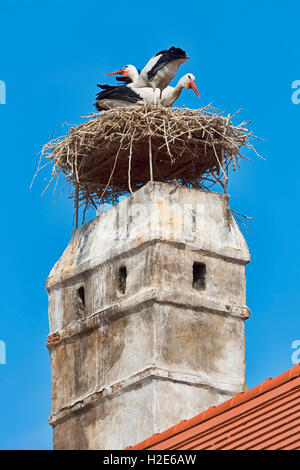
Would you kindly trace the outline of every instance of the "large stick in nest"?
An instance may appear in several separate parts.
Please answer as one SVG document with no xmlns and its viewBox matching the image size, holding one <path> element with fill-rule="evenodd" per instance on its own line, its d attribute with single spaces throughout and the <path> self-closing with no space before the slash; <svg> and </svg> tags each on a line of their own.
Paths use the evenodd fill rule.
<svg viewBox="0 0 300 470">
<path fill-rule="evenodd" d="M 120 196 L 134 192 L 149 181 L 173 182 L 190 187 L 209 190 L 214 184 L 220 183 L 225 191 L 229 168 L 238 169 L 240 159 L 245 157 L 240 154 L 243 145 L 255 151 L 250 141 L 253 135 L 245 126 L 249 123 L 244 121 L 238 125 L 233 125 L 232 120 L 233 116 L 227 115 L 209 106 L 196 110 L 181 108 L 168 108 L 160 106 L 146 105 L 142 107 L 114 108 L 105 112 L 88 116 L 88 121 L 76 127 L 71 127 L 67 135 L 53 140 L 43 147 L 41 157 L 47 161 L 41 167 L 41 159 L 38 170 L 52 162 L 52 176 L 46 188 L 62 173 L 66 176 L 67 181 L 72 182 L 76 188 L 76 204 L 83 207 L 83 218 L 88 207 L 106 203 L 116 203 Z"/>
</svg>

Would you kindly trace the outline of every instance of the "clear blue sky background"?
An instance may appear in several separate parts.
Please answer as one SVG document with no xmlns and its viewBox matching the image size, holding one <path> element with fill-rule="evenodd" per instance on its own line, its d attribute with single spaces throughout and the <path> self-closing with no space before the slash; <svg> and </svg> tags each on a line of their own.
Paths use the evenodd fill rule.
<svg viewBox="0 0 300 470">
<path fill-rule="evenodd" d="M 30 192 L 29 186 L 37 165 L 38 151 L 52 137 L 65 133 L 64 122 L 81 123 L 81 117 L 92 111 L 97 83 L 104 83 L 104 74 L 131 62 L 140 67 L 157 51 L 175 45 L 185 49 L 191 59 L 180 68 L 179 76 L 193 72 L 202 97 L 199 101 L 192 91 L 184 90 L 178 104 L 196 108 L 212 101 L 215 106 L 232 113 L 242 107 L 241 120 L 251 119 L 254 132 L 267 140 L 256 147 L 267 159 L 266 163 L 254 157 L 252 163 L 244 162 L 240 171 L 233 175 L 229 188 L 232 208 L 254 217 L 250 234 L 245 234 L 252 254 L 252 262 L 247 268 L 247 291 L 251 317 L 246 323 L 247 345 L 247 383 L 252 386 L 291 367 L 292 341 L 300 338 L 299 321 L 299 176 L 300 168 L 299 139 L 300 105 L 291 104 L 292 82 L 300 78 L 299 61 L 299 2 L 288 0 L 284 2 L 264 1 L 180 1 L 151 3 L 114 1 L 110 2 L 68 0 L 64 1 L 11 0 L 1 4 L 1 29 L 0 78 L 7 84 L 7 105 L 0 105 L 0 128 L 2 229 L 0 235 L 2 249 L 0 337 L 7 345 L 7 364 L 0 367 L 0 449 L 44 449 L 52 447 L 52 433 L 47 421 L 50 410 L 50 364 L 45 344 L 48 331 L 46 277 L 68 243 L 72 229 L 72 203 L 59 193 L 53 206 L 51 191 L 41 198 L 47 172 L 40 176 Z"/>
</svg>

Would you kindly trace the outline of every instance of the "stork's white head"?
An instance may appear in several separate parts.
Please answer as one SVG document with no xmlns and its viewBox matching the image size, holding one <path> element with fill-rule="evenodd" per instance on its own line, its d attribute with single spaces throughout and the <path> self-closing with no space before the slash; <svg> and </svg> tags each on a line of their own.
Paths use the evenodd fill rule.
<svg viewBox="0 0 300 470">
<path fill-rule="evenodd" d="M 123 68 L 110 73 L 106 74 L 106 76 L 117 74 L 119 74 L 123 76 L 127 76 L 133 81 L 134 81 L 138 78 L 139 74 L 135 66 L 130 64 L 123 67 Z"/>
<path fill-rule="evenodd" d="M 196 86 L 195 81 L 195 77 L 192 73 L 188 73 L 182 77 L 179 82 L 181 86 L 187 88 L 187 89 L 192 88 L 197 96 L 198 97 L 200 97 L 200 94 Z"/>
</svg>

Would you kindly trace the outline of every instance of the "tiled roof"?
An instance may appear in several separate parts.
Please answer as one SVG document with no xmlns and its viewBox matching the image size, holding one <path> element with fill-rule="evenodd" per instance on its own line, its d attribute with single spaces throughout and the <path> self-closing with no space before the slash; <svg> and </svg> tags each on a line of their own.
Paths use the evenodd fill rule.
<svg viewBox="0 0 300 470">
<path fill-rule="evenodd" d="M 132 450 L 154 449 L 161 450 L 190 450 L 247 450 L 300 450 L 300 363 L 289 370 L 273 379 L 269 378 L 259 385 L 243 393 L 239 393 L 231 399 L 215 407 L 211 407 L 191 419 L 182 421 L 164 432 L 155 434 L 144 441 L 132 447 L 126 448 Z"/>
</svg>

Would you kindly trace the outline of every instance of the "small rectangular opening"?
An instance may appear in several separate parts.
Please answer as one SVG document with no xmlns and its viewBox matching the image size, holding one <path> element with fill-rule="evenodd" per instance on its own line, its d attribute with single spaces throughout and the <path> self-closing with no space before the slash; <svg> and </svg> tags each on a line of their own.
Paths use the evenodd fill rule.
<svg viewBox="0 0 300 470">
<path fill-rule="evenodd" d="M 80 307 L 83 308 L 85 307 L 85 291 L 84 286 L 80 286 L 77 290 L 77 296 L 78 302 Z"/>
<path fill-rule="evenodd" d="M 196 290 L 201 290 L 205 288 L 206 264 L 198 262 L 194 262 L 193 267 L 193 288 L 198 289 Z"/>
<path fill-rule="evenodd" d="M 125 294 L 126 289 L 126 285 L 127 271 L 126 266 L 123 266 L 119 268 L 119 277 L 118 281 L 119 287 L 119 291 L 123 294 Z"/>
</svg>

